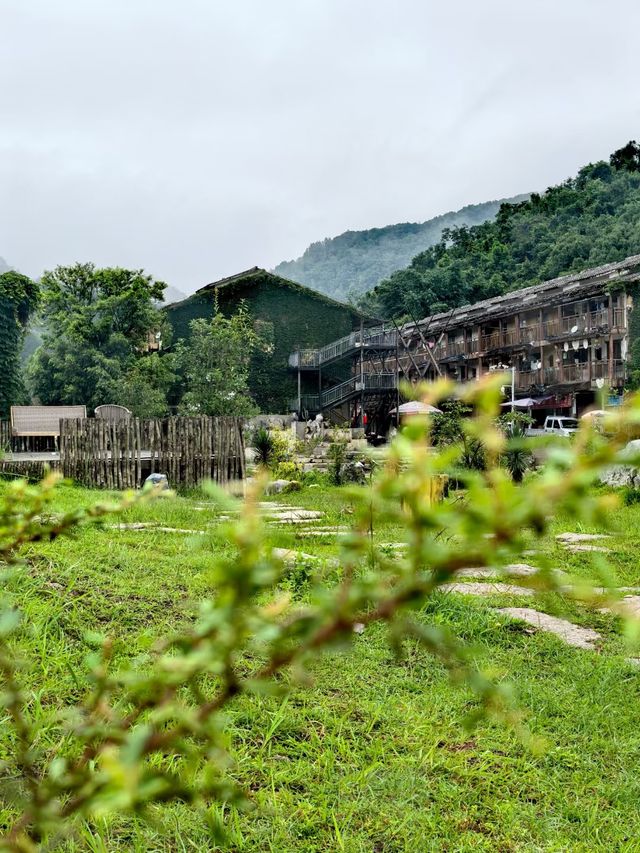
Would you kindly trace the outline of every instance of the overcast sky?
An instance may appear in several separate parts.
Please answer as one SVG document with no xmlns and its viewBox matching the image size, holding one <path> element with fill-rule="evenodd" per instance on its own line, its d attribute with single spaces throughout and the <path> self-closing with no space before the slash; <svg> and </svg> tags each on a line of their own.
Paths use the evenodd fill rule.
<svg viewBox="0 0 640 853">
<path fill-rule="evenodd" d="M 54 265 L 89 259 L 99 264 L 140 267 L 184 291 L 254 265 L 269 267 L 299 255 L 310 242 L 345 231 L 427 218 L 468 204 L 546 188 L 640 134 L 639 0 L 460 0 L 445 3 L 428 0 L 107 0 L 0 0 L 0 257 L 34 277 Z"/>
</svg>

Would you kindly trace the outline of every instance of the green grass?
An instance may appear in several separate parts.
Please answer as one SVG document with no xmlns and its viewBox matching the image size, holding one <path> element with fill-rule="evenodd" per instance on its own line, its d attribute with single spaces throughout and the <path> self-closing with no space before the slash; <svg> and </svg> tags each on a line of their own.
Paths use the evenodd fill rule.
<svg viewBox="0 0 640 853">
<path fill-rule="evenodd" d="M 228 731 L 236 781 L 247 791 L 252 808 L 244 812 L 212 805 L 209 818 L 224 819 L 235 851 L 347 851 L 351 853 L 392 853 L 396 851 L 632 851 L 640 849 L 640 725 L 640 672 L 626 663 L 627 649 L 617 618 L 547 593 L 538 606 L 599 630 L 605 639 L 600 653 L 571 649 L 547 634 L 530 635 L 520 624 L 503 622 L 490 606 L 524 602 L 502 595 L 480 600 L 441 593 L 418 617 L 449 625 L 475 647 L 477 662 L 513 683 L 529 727 L 546 745 L 540 753 L 529 751 L 507 727 L 486 721 L 470 734 L 463 722 L 476 703 L 468 690 L 450 683 L 443 668 L 418 646 L 408 642 L 402 661 L 390 653 L 383 626 L 372 626 L 354 640 L 351 651 L 327 653 L 313 665 L 313 685 L 295 689 L 286 700 L 242 697 L 228 711 Z M 114 638 L 116 663 L 143 657 L 154 640 L 194 620 L 201 599 L 214 596 L 213 567 L 220 554 L 233 552 L 212 505 L 195 496 L 169 499 L 131 509 L 117 521 L 155 521 L 166 526 L 209 531 L 206 536 L 85 527 L 73 537 L 25 548 L 26 563 L 4 589 L 25 613 L 24 636 L 35 665 L 26 675 L 33 697 L 31 712 L 42 724 L 42 736 L 55 754 L 58 734 L 51 724 L 52 710 L 79 695 L 86 687 L 84 658 L 90 650 L 86 632 L 98 631 Z M 59 848 L 71 851 L 212 851 L 206 819 L 182 804 L 154 808 L 154 825 L 134 818 L 111 818 L 82 826 L 80 833 Z M 630 506 L 615 513 L 620 534 L 607 543 L 619 583 L 640 586 L 640 506 Z M 277 502 L 325 510 L 321 525 L 349 523 L 351 505 L 347 490 L 322 488 L 279 497 Z M 598 577 L 590 554 L 570 555 L 549 536 L 529 562 L 560 567 L 579 576 Z M 328 569 L 340 546 L 334 538 L 298 539 L 294 528 L 272 528 L 271 543 L 326 558 Z M 102 494 L 63 486 L 54 509 L 69 509 L 105 498 Z M 376 523 L 373 534 L 378 542 L 401 542 L 403 531 Z M 10 740 L 0 732 L 0 761 L 12 752 Z M 577 529 L 560 518 L 554 521 L 552 533 Z M 304 574 L 290 576 L 299 594 L 304 594 Z M 0 811 L 3 824 L 11 819 L 10 805 Z M 11 780 L 0 780 L 2 794 L 10 790 Z"/>
</svg>

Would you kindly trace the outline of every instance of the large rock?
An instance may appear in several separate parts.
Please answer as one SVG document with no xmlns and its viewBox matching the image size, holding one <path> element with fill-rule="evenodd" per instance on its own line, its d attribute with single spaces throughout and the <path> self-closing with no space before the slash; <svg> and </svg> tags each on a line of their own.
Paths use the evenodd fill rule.
<svg viewBox="0 0 640 853">
<path fill-rule="evenodd" d="M 611 466 L 604 471 L 599 480 L 604 484 L 615 487 L 629 486 L 635 488 L 640 488 L 640 469 L 633 465 L 620 464 Z M 637 462 L 640 458 L 640 440 L 633 440 L 627 444 L 620 454 L 621 458 L 627 458 L 632 459 Z"/>
<path fill-rule="evenodd" d="M 266 489 L 266 494 L 270 495 L 291 492 L 300 490 L 300 482 L 294 481 L 279 479 L 280 480 L 275 480 L 268 483 Z"/>
</svg>

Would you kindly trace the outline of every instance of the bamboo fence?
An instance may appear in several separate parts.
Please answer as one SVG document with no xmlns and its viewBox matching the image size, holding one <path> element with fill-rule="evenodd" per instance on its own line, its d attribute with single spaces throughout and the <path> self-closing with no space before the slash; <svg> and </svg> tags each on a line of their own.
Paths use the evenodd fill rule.
<svg viewBox="0 0 640 853">
<path fill-rule="evenodd" d="M 63 419 L 60 428 L 60 458 L 62 475 L 86 486 L 113 489 L 138 488 L 149 473 L 166 474 L 171 487 L 184 489 L 196 486 L 207 479 L 222 485 L 245 478 L 244 446 L 241 419 L 230 417 L 172 417 L 163 419 L 144 420 L 135 418 L 115 423 L 100 419 Z"/>
</svg>

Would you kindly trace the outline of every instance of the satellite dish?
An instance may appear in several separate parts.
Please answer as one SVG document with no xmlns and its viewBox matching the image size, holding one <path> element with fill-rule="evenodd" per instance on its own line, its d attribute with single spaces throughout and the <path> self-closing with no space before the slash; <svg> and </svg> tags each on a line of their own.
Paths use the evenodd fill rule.
<svg viewBox="0 0 640 853">
<path fill-rule="evenodd" d="M 569 348 L 569 346 L 568 342 L 565 342 L 564 345 L 564 351 L 567 352 L 568 352 Z"/>
<path fill-rule="evenodd" d="M 605 382 L 604 378 L 597 378 L 596 381 L 596 386 L 600 389 L 604 387 Z"/>
<path fill-rule="evenodd" d="M 583 348 L 586 349 L 588 348 L 589 344 L 588 340 L 584 339 L 582 343 Z"/>
<path fill-rule="evenodd" d="M 571 334 L 573 334 L 577 333 L 578 329 L 578 327 L 579 326 L 575 325 L 571 328 Z"/>
<path fill-rule="evenodd" d="M 580 343 L 580 342 L 576 340 L 572 342 L 572 348 L 577 351 L 579 349 Z"/>
</svg>

